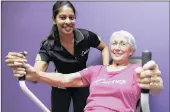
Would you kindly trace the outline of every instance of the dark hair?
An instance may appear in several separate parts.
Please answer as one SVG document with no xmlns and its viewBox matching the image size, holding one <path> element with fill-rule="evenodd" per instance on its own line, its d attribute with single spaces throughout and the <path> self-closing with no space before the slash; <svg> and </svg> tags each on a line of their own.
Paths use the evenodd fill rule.
<svg viewBox="0 0 170 112">
<path fill-rule="evenodd" d="M 59 38 L 58 35 L 58 29 L 57 24 L 54 24 L 52 27 L 52 28 L 48 37 L 44 40 L 43 40 L 41 44 L 44 46 L 48 47 L 49 49 L 53 48 L 55 40 L 55 38 Z M 53 19 L 55 19 L 59 12 L 59 9 L 64 6 L 65 6 L 65 5 L 69 7 L 73 10 L 75 17 L 76 15 L 76 11 L 74 7 L 70 1 L 56 1 L 54 5 L 53 6 L 52 13 L 53 11 Z"/>
<path fill-rule="evenodd" d="M 76 16 L 76 11 L 74 7 L 71 3 L 72 2 L 66 1 L 57 1 L 53 6 L 53 18 L 55 19 L 59 12 L 59 9 L 64 6 L 66 5 L 66 6 L 70 7 L 73 11 Z"/>
</svg>

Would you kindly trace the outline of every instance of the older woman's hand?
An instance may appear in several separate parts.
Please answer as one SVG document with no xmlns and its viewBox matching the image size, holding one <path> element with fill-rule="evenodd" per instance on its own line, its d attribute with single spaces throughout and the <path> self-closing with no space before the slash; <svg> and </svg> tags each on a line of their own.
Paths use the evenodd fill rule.
<svg viewBox="0 0 170 112">
<path fill-rule="evenodd" d="M 150 89 L 150 93 L 158 93 L 162 90 L 163 86 L 163 82 L 161 76 L 160 78 L 161 73 L 159 69 L 157 64 L 153 61 L 152 60 L 148 62 L 142 67 L 138 67 L 136 70 L 136 72 L 139 76 L 138 83 L 140 88 L 146 89 Z"/>
<path fill-rule="evenodd" d="M 36 69 L 34 67 L 27 63 L 22 63 L 14 62 L 14 64 L 18 66 L 18 68 L 17 66 L 14 70 L 13 68 L 14 75 L 17 79 L 18 78 L 22 76 L 26 75 L 26 80 L 33 81 L 38 81 L 39 77 L 41 77 L 37 74 L 38 70 L 37 72 Z M 18 74 L 20 75 L 17 75 Z"/>
</svg>

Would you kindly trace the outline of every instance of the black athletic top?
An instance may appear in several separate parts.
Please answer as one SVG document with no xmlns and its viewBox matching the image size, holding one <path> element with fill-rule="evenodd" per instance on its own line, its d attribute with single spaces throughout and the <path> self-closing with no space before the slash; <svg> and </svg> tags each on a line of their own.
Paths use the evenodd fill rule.
<svg viewBox="0 0 170 112">
<path fill-rule="evenodd" d="M 100 41 L 97 35 L 94 33 L 90 31 L 83 29 L 75 29 L 74 32 L 74 51 L 74 55 L 73 55 L 70 53 L 61 45 L 60 40 L 59 38 L 56 38 L 54 43 L 54 47 L 51 49 L 46 48 L 48 47 L 41 46 L 39 53 L 41 60 L 49 63 L 51 60 L 54 64 L 56 69 L 59 73 L 73 73 L 81 70 L 85 68 L 86 68 L 86 63 L 87 61 L 90 48 L 91 47 L 97 47 L 100 43 Z"/>
</svg>

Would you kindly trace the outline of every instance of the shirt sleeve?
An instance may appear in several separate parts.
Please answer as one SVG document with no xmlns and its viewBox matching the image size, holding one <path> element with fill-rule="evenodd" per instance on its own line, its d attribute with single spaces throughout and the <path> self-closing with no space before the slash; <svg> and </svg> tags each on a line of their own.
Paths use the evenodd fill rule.
<svg viewBox="0 0 170 112">
<path fill-rule="evenodd" d="M 48 63 L 51 61 L 50 54 L 49 56 L 49 51 L 47 50 L 48 49 L 43 46 L 42 45 L 37 55 L 36 60 L 37 61 L 44 61 Z"/>
<path fill-rule="evenodd" d="M 98 36 L 94 33 L 89 31 L 89 40 L 90 46 L 96 48 L 100 43 L 101 42 Z"/>
<path fill-rule="evenodd" d="M 92 83 L 95 78 L 96 80 L 96 76 L 97 77 L 100 70 L 101 66 L 97 65 L 99 66 L 95 65 L 97 66 L 91 66 L 87 68 L 86 68 L 79 72 L 81 76 L 82 80 L 84 84 L 85 85 L 89 86 L 91 83 L 91 81 Z"/>
<path fill-rule="evenodd" d="M 138 81 L 136 84 L 137 86 L 136 87 L 137 99 L 140 99 L 141 88 L 138 86 Z"/>
<path fill-rule="evenodd" d="M 135 75 L 135 79 L 136 91 L 137 99 L 140 99 L 141 88 L 138 86 L 138 80 L 137 82 L 138 78 L 138 76 L 135 71 L 134 75 L 135 73 L 134 77 Z M 139 67 L 141 66 L 139 64 L 135 64 L 135 70 L 138 66 Z"/>
</svg>

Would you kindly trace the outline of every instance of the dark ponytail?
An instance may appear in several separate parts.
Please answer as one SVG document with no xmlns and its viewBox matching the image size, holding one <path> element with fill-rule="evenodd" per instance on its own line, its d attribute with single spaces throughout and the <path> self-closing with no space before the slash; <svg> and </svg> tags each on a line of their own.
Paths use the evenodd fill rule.
<svg viewBox="0 0 170 112">
<path fill-rule="evenodd" d="M 60 38 L 58 36 L 58 31 L 57 24 L 54 24 L 52 27 L 52 28 L 49 35 L 46 39 L 42 41 L 41 46 L 42 46 L 48 49 L 52 49 L 55 43 L 55 39 L 56 39 Z"/>
</svg>

